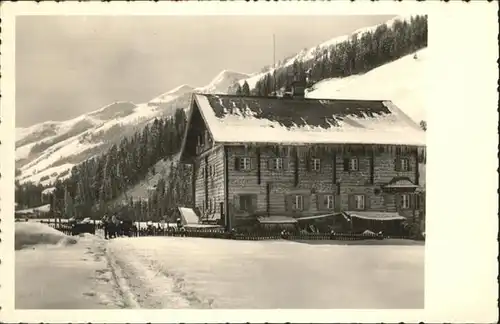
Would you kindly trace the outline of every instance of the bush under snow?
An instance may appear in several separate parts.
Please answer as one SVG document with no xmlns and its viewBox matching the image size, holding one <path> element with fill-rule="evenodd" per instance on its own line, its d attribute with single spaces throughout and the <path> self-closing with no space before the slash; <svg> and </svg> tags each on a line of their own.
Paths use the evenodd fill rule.
<svg viewBox="0 0 500 324">
<path fill-rule="evenodd" d="M 44 224 L 33 222 L 28 222 L 24 223 L 15 223 L 15 250 L 19 250 L 27 247 L 45 244 L 57 244 L 68 245 L 77 243 L 77 239 L 66 235 Z"/>
</svg>

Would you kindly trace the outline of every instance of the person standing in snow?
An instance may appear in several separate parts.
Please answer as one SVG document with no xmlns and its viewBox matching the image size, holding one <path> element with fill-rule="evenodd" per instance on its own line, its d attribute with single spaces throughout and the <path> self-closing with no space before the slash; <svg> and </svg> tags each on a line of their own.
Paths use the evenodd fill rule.
<svg viewBox="0 0 500 324">
<path fill-rule="evenodd" d="M 107 239 L 108 239 L 109 231 L 109 219 L 107 214 L 104 214 L 104 215 L 101 221 L 103 229 L 104 229 L 104 238 Z"/>
<path fill-rule="evenodd" d="M 112 229 L 110 234 L 115 238 L 117 237 L 118 223 L 118 219 L 116 215 L 117 214 L 113 214 L 111 220 Z"/>
</svg>

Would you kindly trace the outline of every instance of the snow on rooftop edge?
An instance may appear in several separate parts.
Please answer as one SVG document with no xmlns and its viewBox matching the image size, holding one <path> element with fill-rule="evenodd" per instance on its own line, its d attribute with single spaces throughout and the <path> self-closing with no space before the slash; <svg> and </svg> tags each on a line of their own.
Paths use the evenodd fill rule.
<svg viewBox="0 0 500 324">
<path fill-rule="evenodd" d="M 263 119 L 247 118 L 232 116 L 221 119 L 217 118 L 206 96 L 197 93 L 195 97 L 199 107 L 209 127 L 215 142 L 224 143 L 278 143 L 291 145 L 308 143 L 315 144 L 372 144 L 425 146 L 425 132 L 416 129 L 417 125 L 410 119 L 404 120 L 408 126 L 391 131 L 387 131 L 365 128 L 353 127 L 324 129 L 319 127 L 301 127 L 285 128 L 278 123 Z M 383 102 L 391 112 L 403 120 L 406 115 L 399 109 L 388 102 Z"/>
</svg>

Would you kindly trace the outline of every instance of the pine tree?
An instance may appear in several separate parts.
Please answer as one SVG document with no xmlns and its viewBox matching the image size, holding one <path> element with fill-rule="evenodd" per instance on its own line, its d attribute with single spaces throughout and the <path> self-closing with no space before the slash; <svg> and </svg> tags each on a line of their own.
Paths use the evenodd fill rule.
<svg viewBox="0 0 500 324">
<path fill-rule="evenodd" d="M 236 85 L 236 90 L 235 94 L 239 96 L 243 95 L 242 94 L 242 89 L 240 84 L 238 82 Z"/>
<path fill-rule="evenodd" d="M 249 85 L 246 80 L 245 80 L 242 87 L 241 91 L 242 91 L 241 95 L 244 96 L 250 96 L 250 90 Z"/>
</svg>

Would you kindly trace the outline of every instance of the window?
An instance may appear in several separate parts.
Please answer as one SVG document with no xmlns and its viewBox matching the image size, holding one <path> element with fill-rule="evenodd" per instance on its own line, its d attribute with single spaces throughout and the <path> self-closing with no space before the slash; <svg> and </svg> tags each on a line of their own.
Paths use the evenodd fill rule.
<svg viewBox="0 0 500 324">
<path fill-rule="evenodd" d="M 216 175 L 216 171 L 215 164 L 212 168 L 212 176 L 215 177 Z"/>
<path fill-rule="evenodd" d="M 357 171 L 359 168 L 359 160 L 356 158 L 351 158 L 349 161 L 349 170 L 352 171 Z"/>
<path fill-rule="evenodd" d="M 212 174 L 212 166 L 210 165 L 208 165 L 208 176 L 211 176 Z"/>
<path fill-rule="evenodd" d="M 240 166 L 240 170 L 249 170 L 251 167 L 251 159 L 248 157 L 243 157 L 239 159 Z"/>
<path fill-rule="evenodd" d="M 320 171 L 321 164 L 320 163 L 320 159 L 315 158 L 313 159 L 312 160 L 312 170 L 315 171 Z"/>
<path fill-rule="evenodd" d="M 365 208 L 365 196 L 363 195 L 356 195 L 354 196 L 355 202 L 355 208 L 358 210 L 364 210 Z"/>
<path fill-rule="evenodd" d="M 295 195 L 294 199 L 293 200 L 293 210 L 303 210 L 303 196 L 301 195 Z"/>
<path fill-rule="evenodd" d="M 334 196 L 332 195 L 325 195 L 324 200 L 324 206 L 328 209 L 334 209 Z"/>
<path fill-rule="evenodd" d="M 208 130 L 205 130 L 204 133 L 204 144 L 208 144 L 209 140 L 209 135 Z"/>
<path fill-rule="evenodd" d="M 404 209 L 410 209 L 410 195 L 408 194 L 404 194 L 402 195 L 401 196 L 401 208 Z"/>
<path fill-rule="evenodd" d="M 239 209 L 243 211 L 251 211 L 252 209 L 252 195 L 248 194 L 244 194 L 239 196 Z"/>
<path fill-rule="evenodd" d="M 274 161 L 274 168 L 277 170 L 282 170 L 283 168 L 283 159 L 281 158 L 275 158 Z"/>
<path fill-rule="evenodd" d="M 409 169 L 409 160 L 407 158 L 404 158 L 400 159 L 400 170 L 404 172 L 405 171 L 409 171 L 410 167 Z"/>
</svg>

